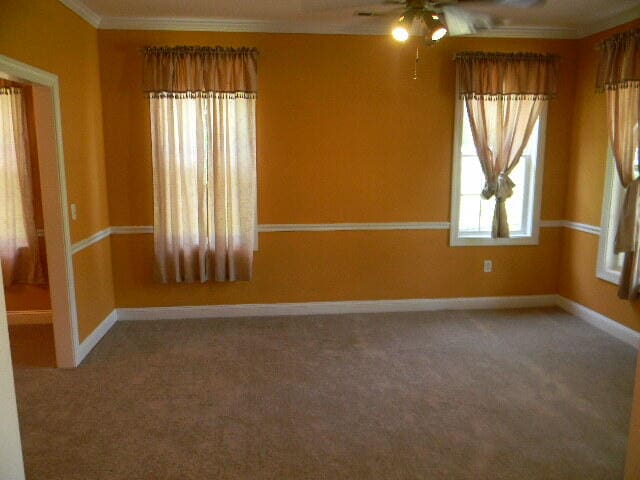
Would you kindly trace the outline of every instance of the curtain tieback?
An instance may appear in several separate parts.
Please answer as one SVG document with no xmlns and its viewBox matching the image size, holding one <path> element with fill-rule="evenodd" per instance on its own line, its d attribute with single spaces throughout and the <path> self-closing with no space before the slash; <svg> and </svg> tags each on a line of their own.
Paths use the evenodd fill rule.
<svg viewBox="0 0 640 480">
<path fill-rule="evenodd" d="M 485 199 L 489 199 L 493 196 L 495 196 L 497 201 L 503 201 L 512 196 L 513 192 L 514 183 L 507 174 L 500 174 L 495 182 L 486 182 L 482 194 Z"/>
<path fill-rule="evenodd" d="M 640 214 L 640 177 L 631 182 L 625 191 L 625 197 L 620 216 L 615 242 L 615 253 L 635 252 L 639 248 L 640 224 L 640 220 L 638 217 Z"/>
</svg>

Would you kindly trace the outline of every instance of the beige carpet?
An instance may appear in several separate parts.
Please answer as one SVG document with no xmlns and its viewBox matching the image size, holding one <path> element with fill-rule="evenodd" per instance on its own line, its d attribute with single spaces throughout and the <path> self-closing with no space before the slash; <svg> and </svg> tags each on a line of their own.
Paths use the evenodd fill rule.
<svg viewBox="0 0 640 480">
<path fill-rule="evenodd" d="M 16 369 L 16 378 L 26 467 L 29 480 L 112 479 L 515 479 L 622 479 L 635 364 L 635 350 L 557 309 L 488 312 L 442 312 L 163 322 L 123 322 L 116 325 L 79 369 L 72 371 L 45 369 Z"/>
</svg>

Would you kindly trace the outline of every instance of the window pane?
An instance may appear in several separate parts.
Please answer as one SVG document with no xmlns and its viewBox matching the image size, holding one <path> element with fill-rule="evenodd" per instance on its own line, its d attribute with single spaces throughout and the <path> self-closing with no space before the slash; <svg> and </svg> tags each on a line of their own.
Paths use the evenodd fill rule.
<svg viewBox="0 0 640 480">
<path fill-rule="evenodd" d="M 461 176 L 460 193 L 463 195 L 473 194 L 480 195 L 484 186 L 485 178 L 478 157 L 474 155 L 475 156 L 463 156 L 461 160 Z"/>
<path fill-rule="evenodd" d="M 480 221 L 480 198 L 476 195 L 463 195 L 460 200 L 460 215 L 459 228 L 463 231 L 476 231 L 479 229 Z"/>
<path fill-rule="evenodd" d="M 493 219 L 495 208 L 495 200 L 493 197 L 488 200 L 480 196 L 481 202 L 481 212 L 480 227 L 479 232 L 486 232 L 490 233 L 492 229 Z"/>
<path fill-rule="evenodd" d="M 475 232 L 480 236 L 485 236 L 491 232 L 495 205 L 495 198 L 486 200 L 481 195 L 485 180 L 481 165 L 476 153 L 465 104 L 463 114 L 463 124 L 460 165 L 460 197 L 458 229 L 468 235 Z M 536 160 L 539 124 L 538 122 L 524 151 L 521 159 L 509 176 L 515 184 L 512 196 L 506 202 L 506 206 L 511 234 L 529 235 L 530 229 L 533 201 L 532 196 L 533 191 L 532 187 L 535 180 L 535 164 Z"/>
<path fill-rule="evenodd" d="M 475 156 L 477 155 L 472 133 L 469 122 L 467 110 L 465 104 L 463 115 L 463 123 L 462 142 L 461 149 L 462 155 L 466 155 Z"/>
</svg>

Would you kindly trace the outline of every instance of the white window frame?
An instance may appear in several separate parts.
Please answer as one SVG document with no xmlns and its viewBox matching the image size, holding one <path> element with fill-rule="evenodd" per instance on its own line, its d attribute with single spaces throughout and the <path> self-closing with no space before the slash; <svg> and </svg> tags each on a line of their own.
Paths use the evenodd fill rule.
<svg viewBox="0 0 640 480">
<path fill-rule="evenodd" d="M 596 277 L 616 285 L 620 284 L 621 271 L 612 267 L 612 259 L 613 245 L 615 238 L 619 212 L 613 210 L 615 206 L 613 196 L 616 183 L 617 181 L 621 193 L 622 189 L 616 170 L 612 152 L 610 148 L 608 151 L 602 207 L 600 235 L 599 242 Z"/>
<path fill-rule="evenodd" d="M 531 204 L 530 235 L 513 235 L 509 238 L 492 238 L 488 236 L 476 236 L 459 232 L 460 187 L 461 177 L 463 118 L 465 112 L 464 101 L 456 95 L 454 136 L 453 145 L 453 155 L 451 203 L 450 246 L 499 246 L 522 245 L 539 245 L 540 220 L 546 138 L 547 114 L 547 104 L 542 107 L 539 120 L 538 141 L 535 150 L 536 157 L 535 166 L 535 180 L 524 193 L 524 202 Z"/>
</svg>

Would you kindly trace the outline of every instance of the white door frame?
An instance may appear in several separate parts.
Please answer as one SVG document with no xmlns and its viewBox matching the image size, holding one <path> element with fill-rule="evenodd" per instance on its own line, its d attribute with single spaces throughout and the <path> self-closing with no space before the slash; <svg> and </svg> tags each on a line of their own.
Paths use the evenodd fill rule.
<svg viewBox="0 0 640 480">
<path fill-rule="evenodd" d="M 9 340 L 7 319 L 2 276 L 0 272 L 0 433 L 0 478 L 10 480 L 24 480 L 25 476 L 18 419 L 14 381 Z"/>
<path fill-rule="evenodd" d="M 52 302 L 54 335 L 57 367 L 72 368 L 78 366 L 78 351 L 79 345 L 76 298 L 68 207 L 66 179 L 62 131 L 59 82 L 57 75 L 53 74 L 4 56 L 0 54 L 0 72 L 15 80 L 22 81 L 38 86 L 49 87 L 51 94 L 55 135 L 57 169 L 57 178 L 46 177 L 53 192 L 49 199 L 50 211 L 60 217 L 53 221 L 47 218 L 46 196 L 43 192 L 45 232 L 45 239 L 48 251 L 51 244 L 53 251 L 48 252 L 48 257 L 55 255 L 55 260 L 61 267 L 50 269 L 49 273 Z M 64 257 L 62 263 L 60 257 Z"/>
</svg>

